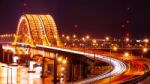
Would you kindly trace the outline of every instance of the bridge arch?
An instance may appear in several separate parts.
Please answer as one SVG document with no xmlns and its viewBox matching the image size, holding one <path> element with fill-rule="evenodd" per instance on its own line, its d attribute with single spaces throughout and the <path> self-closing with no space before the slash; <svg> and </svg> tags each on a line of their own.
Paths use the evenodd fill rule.
<svg viewBox="0 0 150 84">
<path fill-rule="evenodd" d="M 18 23 L 16 34 L 13 44 L 21 43 L 30 44 L 32 46 L 38 45 L 55 46 L 60 46 L 61 44 L 59 37 L 58 31 L 54 20 L 52 16 L 50 15 L 46 15 L 30 14 L 25 14 L 23 15 L 22 15 Z"/>
</svg>

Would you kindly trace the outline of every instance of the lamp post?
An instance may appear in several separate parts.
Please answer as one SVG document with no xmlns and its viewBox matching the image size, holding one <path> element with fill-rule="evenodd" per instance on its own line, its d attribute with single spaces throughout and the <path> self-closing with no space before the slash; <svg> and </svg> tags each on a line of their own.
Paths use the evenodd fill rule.
<svg viewBox="0 0 150 84">
<path fill-rule="evenodd" d="M 73 37 L 75 40 L 77 36 L 74 34 Z"/>
<path fill-rule="evenodd" d="M 90 37 L 89 35 L 86 35 L 86 38 L 87 40 L 91 38 Z"/>
<path fill-rule="evenodd" d="M 128 51 L 127 53 L 126 51 L 124 54 L 125 57 L 128 57 L 129 55 Z"/>
<path fill-rule="evenodd" d="M 144 53 L 147 53 L 148 49 L 149 48 L 145 47 L 142 49 L 142 59 L 144 57 Z M 145 68 L 145 62 L 144 65 L 144 76 L 145 74 L 145 70 L 146 66 Z"/>
<path fill-rule="evenodd" d="M 108 37 L 107 35 L 105 38 L 106 41 L 109 41 L 110 39 L 109 35 Z"/>
<path fill-rule="evenodd" d="M 148 46 L 149 40 L 150 39 L 146 38 L 144 40 L 145 45 L 143 46 Z"/>
<path fill-rule="evenodd" d="M 117 51 L 118 50 L 117 46 L 113 46 L 113 51 Z"/>
<path fill-rule="evenodd" d="M 113 46 L 112 49 L 110 47 L 110 56 L 111 54 L 111 50 L 116 51 L 118 50 L 117 46 Z M 111 71 L 110 73 L 110 77 L 109 84 L 111 84 Z M 110 59 L 109 58 L 110 61 L 110 65 L 111 63 L 111 56 Z"/>
<path fill-rule="evenodd" d="M 146 48 L 145 46 L 142 50 L 142 59 L 144 56 L 144 52 L 145 54 L 148 50 L 147 46 Z"/>
<path fill-rule="evenodd" d="M 127 51 L 129 41 L 130 41 L 129 37 L 126 37 L 125 40 L 125 50 Z"/>
<path fill-rule="evenodd" d="M 95 39 L 92 40 L 94 51 L 94 65 L 95 63 L 95 46 L 97 42 L 97 40 Z"/>
</svg>

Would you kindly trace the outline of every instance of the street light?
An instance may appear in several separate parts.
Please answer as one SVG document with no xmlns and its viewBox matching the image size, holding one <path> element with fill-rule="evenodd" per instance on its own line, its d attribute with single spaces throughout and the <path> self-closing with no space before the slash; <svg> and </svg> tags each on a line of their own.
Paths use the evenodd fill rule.
<svg viewBox="0 0 150 84">
<path fill-rule="evenodd" d="M 113 50 L 116 51 L 119 49 L 115 46 L 113 46 Z"/>
<path fill-rule="evenodd" d="M 143 52 L 145 53 L 149 50 L 146 48 L 147 47 L 143 48 Z"/>
<path fill-rule="evenodd" d="M 86 38 L 82 37 L 82 41 L 85 41 L 85 39 Z"/>
<path fill-rule="evenodd" d="M 90 39 L 90 36 L 88 35 L 87 34 L 86 39 Z"/>
<path fill-rule="evenodd" d="M 148 51 L 148 48 L 147 47 L 145 47 L 142 49 L 142 58 L 144 57 L 144 53 L 146 53 Z M 144 65 L 144 74 L 145 74 L 145 65 Z M 144 63 L 144 64 L 146 64 Z"/>
<path fill-rule="evenodd" d="M 94 38 L 92 41 L 94 49 L 94 64 L 95 62 L 95 46 L 97 42 L 96 38 L 95 40 Z"/>
<path fill-rule="evenodd" d="M 148 43 L 149 41 L 148 37 L 147 39 L 146 37 L 144 40 L 145 43 Z"/>
<path fill-rule="evenodd" d="M 57 61 L 58 59 L 58 62 L 60 62 L 62 61 L 62 57 L 58 57 Z"/>
<path fill-rule="evenodd" d="M 65 60 L 64 58 L 62 61 L 63 64 L 66 64 L 67 62 L 66 58 Z"/>
<path fill-rule="evenodd" d="M 105 38 L 106 41 L 109 41 L 110 39 L 109 35 L 108 37 L 107 35 Z"/>
<path fill-rule="evenodd" d="M 66 39 L 69 40 L 70 40 L 70 36 L 66 36 Z"/>
<path fill-rule="evenodd" d="M 93 44 L 96 44 L 98 42 L 96 41 L 98 40 L 94 39 L 92 40 Z"/>
<path fill-rule="evenodd" d="M 142 50 L 142 59 L 144 54 L 144 52 L 145 54 L 148 50 L 147 46 L 146 48 L 145 46 Z"/>
<path fill-rule="evenodd" d="M 129 55 L 129 52 L 125 52 L 124 55 L 126 57 L 130 56 Z"/>
<path fill-rule="evenodd" d="M 65 36 L 63 33 L 62 35 L 63 39 Z"/>
<path fill-rule="evenodd" d="M 146 38 L 144 39 L 144 43 L 145 45 L 143 46 L 148 46 L 149 40 L 150 39 Z"/>
<path fill-rule="evenodd" d="M 76 37 L 75 33 L 73 36 L 74 40 Z"/>
<path fill-rule="evenodd" d="M 113 46 L 112 49 L 113 51 L 117 51 L 118 50 L 117 46 Z M 111 84 L 111 71 L 110 73 L 110 77 L 109 84 Z M 110 65 L 111 63 L 111 57 L 109 59 L 110 61 Z M 110 56 L 111 54 L 111 47 L 110 49 Z"/>
<path fill-rule="evenodd" d="M 125 39 L 126 42 L 129 42 L 130 39 L 127 37 Z"/>
<path fill-rule="evenodd" d="M 61 67 L 61 71 L 64 71 L 66 69 L 63 67 Z"/>
</svg>

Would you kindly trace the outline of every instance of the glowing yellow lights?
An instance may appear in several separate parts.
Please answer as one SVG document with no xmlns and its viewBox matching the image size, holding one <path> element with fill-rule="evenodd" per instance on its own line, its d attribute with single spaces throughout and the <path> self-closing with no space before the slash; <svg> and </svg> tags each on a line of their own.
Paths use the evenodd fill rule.
<svg viewBox="0 0 150 84">
<path fill-rule="evenodd" d="M 66 64 L 67 63 L 67 59 L 65 59 L 62 57 L 58 57 L 57 60 L 59 63 Z"/>
<path fill-rule="evenodd" d="M 62 35 L 63 39 L 65 36 L 63 33 Z"/>
<path fill-rule="evenodd" d="M 60 62 L 62 61 L 62 57 L 58 57 L 57 61 L 58 59 L 58 62 Z"/>
<path fill-rule="evenodd" d="M 145 43 L 148 43 L 149 41 L 148 37 L 147 39 L 146 37 L 144 40 Z"/>
<path fill-rule="evenodd" d="M 115 46 L 113 46 L 113 50 L 116 51 L 119 49 Z"/>
<path fill-rule="evenodd" d="M 68 36 L 65 37 L 67 38 L 65 39 L 70 40 L 70 37 Z"/>
<path fill-rule="evenodd" d="M 82 40 L 85 41 L 85 39 L 86 38 L 82 37 Z"/>
<path fill-rule="evenodd" d="M 0 35 L 1 38 L 7 38 L 12 37 L 16 34 L 4 34 Z"/>
<path fill-rule="evenodd" d="M 106 38 L 105 36 L 105 40 L 108 41 L 111 39 L 107 36 Z"/>
<path fill-rule="evenodd" d="M 61 76 L 64 76 L 63 72 L 62 74 L 61 72 Z"/>
<path fill-rule="evenodd" d="M 86 39 L 90 39 L 90 36 L 88 35 L 87 34 Z"/>
<path fill-rule="evenodd" d="M 128 41 L 131 39 L 127 38 L 125 40 L 126 42 L 130 42 Z"/>
<path fill-rule="evenodd" d="M 129 55 L 129 52 L 125 52 L 124 55 L 126 57 L 130 56 Z"/>
<path fill-rule="evenodd" d="M 61 61 L 63 62 L 61 63 L 66 64 L 67 62 L 67 60 L 65 59 Z"/>
<path fill-rule="evenodd" d="M 32 46 L 40 45 L 53 46 L 51 45 L 56 46 L 61 46 L 61 42 L 59 36 L 55 22 L 52 16 L 50 15 L 34 14 L 26 14 L 22 15 L 19 21 L 17 29 L 15 38 L 13 42 L 13 44 L 17 44 L 19 42 L 29 44 Z M 25 35 L 26 34 L 28 35 Z"/>
<path fill-rule="evenodd" d="M 73 38 L 76 38 L 76 35 L 74 33 Z"/>
<path fill-rule="evenodd" d="M 145 47 L 144 49 L 143 47 L 143 51 L 145 54 L 148 50 L 149 49 Z"/>
<path fill-rule="evenodd" d="M 98 42 L 96 41 L 98 40 L 94 39 L 92 40 L 93 44 L 96 44 Z"/>
<path fill-rule="evenodd" d="M 63 67 L 61 67 L 61 71 L 64 71 L 66 69 Z"/>
</svg>

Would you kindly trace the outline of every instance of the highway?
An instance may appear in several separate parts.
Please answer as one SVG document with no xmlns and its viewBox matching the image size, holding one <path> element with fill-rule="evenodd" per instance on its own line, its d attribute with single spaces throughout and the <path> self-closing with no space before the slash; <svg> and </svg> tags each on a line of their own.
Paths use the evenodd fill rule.
<svg viewBox="0 0 150 84">
<path fill-rule="evenodd" d="M 90 58 L 94 58 L 95 55 L 95 58 L 97 60 L 103 61 L 111 65 L 112 65 L 113 68 L 112 71 L 105 73 L 101 75 L 100 75 L 90 78 L 80 81 L 79 81 L 73 84 L 84 84 L 91 83 L 98 80 L 110 77 L 117 75 L 119 75 L 125 72 L 127 68 L 125 63 L 119 60 L 114 58 L 101 55 L 95 54 L 94 56 L 94 54 L 85 52 L 78 51 L 61 48 L 55 47 L 44 46 L 42 45 L 38 45 L 35 47 L 39 48 L 43 48 L 55 50 L 66 52 L 71 53 L 78 54 L 79 55 L 83 55 Z"/>
<path fill-rule="evenodd" d="M 147 70 L 148 72 L 150 68 L 149 64 L 150 66 L 150 60 L 147 60 L 149 59 L 134 56 L 130 56 L 126 57 L 121 54 L 116 53 L 108 54 L 105 53 L 105 55 L 111 56 L 111 57 L 119 59 L 125 61 L 127 64 L 127 70 L 122 74 L 117 76 L 111 77 L 111 83 L 112 84 L 120 84 L 124 82 L 129 81 L 133 82 L 134 80 L 135 79 L 144 75 L 145 72 L 146 74 Z M 101 80 L 94 82 L 96 84 L 108 84 L 109 79 L 110 80 L 109 78 L 105 78 L 107 79 Z M 142 84 L 150 84 L 148 83 L 139 83 Z M 140 82 L 139 80 L 138 82 L 134 82 L 133 84 Z M 145 66 L 146 65 L 148 66 Z"/>
<path fill-rule="evenodd" d="M 52 47 L 40 45 L 38 45 L 36 46 L 37 50 L 38 48 L 42 49 L 42 48 L 47 50 L 48 49 L 52 50 L 56 50 L 60 51 L 74 54 L 78 54 L 77 57 L 81 55 L 85 56 L 89 58 L 98 60 L 103 61 L 111 65 L 112 67 L 110 70 L 100 75 L 94 76 L 90 78 L 85 79 L 72 82 L 75 84 L 85 84 L 90 83 L 101 84 L 108 84 L 110 82 L 112 84 L 116 84 L 125 82 L 129 80 L 131 80 L 138 76 L 142 76 L 143 74 L 149 70 L 150 66 L 150 60 L 141 58 L 142 57 L 131 56 L 133 55 L 127 56 L 122 55 L 124 54 L 114 53 L 107 52 L 99 51 L 101 52 L 94 51 L 95 52 L 93 55 L 93 51 L 90 50 L 86 50 L 71 48 L 66 48 Z M 146 67 L 144 66 L 147 65 Z M 111 72 L 109 71 L 111 70 Z"/>
</svg>

